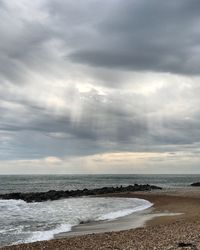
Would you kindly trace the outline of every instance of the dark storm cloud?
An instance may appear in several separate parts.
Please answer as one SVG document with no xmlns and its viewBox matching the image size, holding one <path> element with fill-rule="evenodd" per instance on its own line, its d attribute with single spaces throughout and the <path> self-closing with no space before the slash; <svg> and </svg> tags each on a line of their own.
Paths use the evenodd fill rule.
<svg viewBox="0 0 200 250">
<path fill-rule="evenodd" d="M 66 61 L 70 61 L 94 67 L 100 67 L 113 70 L 119 69 L 123 70 L 140 71 L 170 72 L 181 74 L 199 74 L 200 65 L 199 58 L 199 49 L 200 33 L 199 0 L 194 0 L 188 1 L 184 0 L 170 1 L 165 2 L 157 0 L 115 1 L 79 1 L 79 4 L 69 0 L 64 2 L 59 0 L 53 0 L 49 1 L 41 1 L 37 6 L 21 5 L 27 7 L 22 11 L 19 6 L 14 9 L 11 4 L 1 1 L 0 18 L 2 21 L 0 25 L 1 38 L 0 51 L 0 74 L 1 84 L 7 79 L 14 84 L 27 82 L 28 74 L 37 72 L 42 75 L 51 74 L 56 78 L 58 68 L 57 59 L 59 59 L 59 66 L 62 70 L 66 69 Z M 57 51 L 57 56 L 51 52 L 55 49 L 55 43 L 62 42 L 62 51 Z M 96 75 L 98 78 L 105 77 L 109 80 L 115 78 L 97 70 Z M 37 11 L 32 14 L 33 6 Z"/>
<path fill-rule="evenodd" d="M 20 1 L 15 3 L 5 2 L 4 0 L 3 5 L 0 9 L 0 21 L 1 19 L 0 28 L 1 39 L 0 48 L 0 84 L 5 84 L 7 81 L 11 84 L 29 84 L 34 74 L 40 75 L 53 74 L 53 70 L 56 57 L 52 52 L 56 46 L 53 43 L 59 39 L 55 35 L 50 24 L 49 24 L 45 13 L 40 10 L 42 3 L 37 6 L 36 4 L 24 1 L 24 3 Z"/>
<path fill-rule="evenodd" d="M 200 29 L 200 19 L 199 15 L 200 3 L 196 0 L 188 1 L 184 0 L 170 1 L 162 1 L 156 0 L 148 1 L 118 1 L 113 4 L 113 8 L 96 27 L 96 33 L 88 38 L 88 44 L 79 48 L 74 50 L 70 57 L 74 62 L 85 63 L 91 66 L 114 68 L 118 68 L 136 71 L 151 71 L 170 72 L 180 74 L 199 74 L 200 62 L 198 55 L 199 53 Z"/>
</svg>

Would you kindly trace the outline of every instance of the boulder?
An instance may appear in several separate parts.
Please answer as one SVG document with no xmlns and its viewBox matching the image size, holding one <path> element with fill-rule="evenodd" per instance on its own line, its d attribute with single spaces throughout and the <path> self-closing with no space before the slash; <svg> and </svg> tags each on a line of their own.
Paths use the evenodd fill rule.
<svg viewBox="0 0 200 250">
<path fill-rule="evenodd" d="M 191 186 L 200 186 L 200 182 L 195 182 L 197 183 L 192 183 Z"/>
</svg>

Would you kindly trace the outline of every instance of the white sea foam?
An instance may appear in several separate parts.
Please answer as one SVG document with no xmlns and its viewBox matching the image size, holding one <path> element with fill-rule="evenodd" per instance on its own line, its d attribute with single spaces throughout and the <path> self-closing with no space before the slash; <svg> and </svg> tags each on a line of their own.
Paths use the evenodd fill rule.
<svg viewBox="0 0 200 250">
<path fill-rule="evenodd" d="M 153 204 L 145 200 L 139 199 L 134 199 L 137 200 L 140 202 L 140 205 L 142 200 L 144 204 L 142 205 L 137 206 L 133 208 L 125 209 L 114 212 L 111 212 L 106 214 L 99 217 L 99 220 L 111 220 L 123 217 L 131 214 L 137 212 L 150 208 L 150 207 L 154 205 Z"/>
<path fill-rule="evenodd" d="M 81 198 L 71 198 L 54 201 L 27 203 L 20 200 L 0 200 L 0 218 L 1 224 L 0 239 L 1 245 L 6 245 L 31 242 L 52 239 L 56 233 L 57 234 L 70 231 L 72 227 L 81 223 L 81 222 L 85 223 L 93 221 L 106 220 L 113 220 L 148 208 L 152 206 L 152 204 L 146 200 L 131 198 L 96 198 L 83 197 Z"/>
<path fill-rule="evenodd" d="M 58 234 L 63 232 L 67 232 L 71 231 L 72 225 L 68 224 L 61 224 L 61 225 L 52 230 L 42 231 L 37 231 L 31 234 L 33 235 L 24 241 L 25 242 L 34 242 L 38 241 L 49 240 L 53 238 L 55 234 Z"/>
<path fill-rule="evenodd" d="M 22 200 L 16 200 L 12 199 L 6 200 L 1 200 L 0 198 L 0 207 L 5 206 L 10 206 L 8 207 L 14 206 L 18 206 L 25 205 L 28 204 L 24 201 Z"/>
</svg>

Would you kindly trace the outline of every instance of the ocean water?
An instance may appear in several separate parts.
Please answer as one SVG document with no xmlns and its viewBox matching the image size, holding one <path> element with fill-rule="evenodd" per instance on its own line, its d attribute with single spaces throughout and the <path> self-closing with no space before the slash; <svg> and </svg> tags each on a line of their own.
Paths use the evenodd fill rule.
<svg viewBox="0 0 200 250">
<path fill-rule="evenodd" d="M 149 184 L 156 185 L 167 188 L 175 188 L 173 187 L 181 188 L 189 186 L 192 182 L 196 182 L 200 181 L 200 175 L 15 175 L 11 176 L 5 175 L 0 175 L 0 193 L 19 192 L 37 192 L 53 190 L 72 190 L 88 188 L 88 189 L 99 188 L 106 186 L 118 186 L 123 185 L 123 186 L 136 184 L 134 183 L 142 184 Z"/>
<path fill-rule="evenodd" d="M 113 220 L 148 208 L 153 205 L 147 201 L 139 199 L 115 198 L 100 198 L 82 197 L 80 198 L 71 198 L 54 201 L 27 203 L 20 200 L 0 200 L 0 246 L 43 240 L 47 240 L 53 238 L 54 234 L 70 231 L 73 226 L 90 221 Z M 140 184 L 151 184 L 161 186 L 167 188 L 182 188 L 187 187 L 193 182 L 200 181 L 200 175 L 53 175 L 46 176 L 42 175 L 36 175 L 32 176 L 0 176 L 0 193 L 17 192 L 33 192 L 47 191 L 51 189 L 60 190 L 67 190 L 88 188 L 89 189 L 107 186 L 117 186 L 122 185 L 124 186 L 137 183 Z"/>
<path fill-rule="evenodd" d="M 0 219 L 1 223 L 0 234 L 0 246 L 45 240 L 53 238 L 54 234 L 70 231 L 73 226 L 93 221 L 112 220 L 146 209 L 152 206 L 150 202 L 141 199 L 111 198 L 91 198 L 84 197 L 80 198 L 72 198 L 54 201 L 27 203 L 20 200 L 0 200 Z"/>
</svg>

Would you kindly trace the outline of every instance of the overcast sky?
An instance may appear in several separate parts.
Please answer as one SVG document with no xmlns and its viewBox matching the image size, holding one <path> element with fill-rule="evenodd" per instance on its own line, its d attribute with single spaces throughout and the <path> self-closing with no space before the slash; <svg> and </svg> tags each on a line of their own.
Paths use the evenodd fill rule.
<svg viewBox="0 0 200 250">
<path fill-rule="evenodd" d="M 0 174 L 89 173 L 200 173 L 200 4 L 200 0 L 132 0 L 128 1 L 120 0 L 33 0 L 0 0 L 0 170 Z"/>
</svg>

